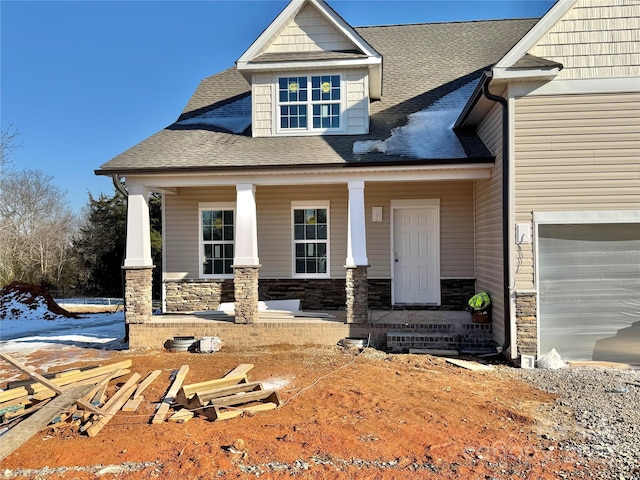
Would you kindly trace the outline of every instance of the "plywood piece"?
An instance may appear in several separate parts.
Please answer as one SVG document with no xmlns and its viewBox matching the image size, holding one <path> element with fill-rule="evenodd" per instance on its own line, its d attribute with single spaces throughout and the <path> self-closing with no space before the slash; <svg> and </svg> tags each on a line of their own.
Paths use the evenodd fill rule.
<svg viewBox="0 0 640 480">
<path fill-rule="evenodd" d="M 49 402 L 42 408 L 12 428 L 3 435 L 0 444 L 0 460 L 4 459 L 28 440 L 44 428 L 55 418 L 75 403 L 84 395 L 89 391 L 91 387 L 87 385 L 70 389 L 62 393 L 54 399 Z"/>
<path fill-rule="evenodd" d="M 175 377 L 174 381 L 157 410 L 156 413 L 152 419 L 152 424 L 159 424 L 163 423 L 170 406 L 175 400 L 176 396 L 181 389 L 184 380 L 189 370 L 189 365 L 183 365 L 178 371 Z"/>
<path fill-rule="evenodd" d="M 466 369 L 474 371 L 493 371 L 494 367 L 490 365 L 487 365 L 476 362 L 463 360 L 462 359 L 444 358 L 446 362 L 460 367 Z"/>
</svg>

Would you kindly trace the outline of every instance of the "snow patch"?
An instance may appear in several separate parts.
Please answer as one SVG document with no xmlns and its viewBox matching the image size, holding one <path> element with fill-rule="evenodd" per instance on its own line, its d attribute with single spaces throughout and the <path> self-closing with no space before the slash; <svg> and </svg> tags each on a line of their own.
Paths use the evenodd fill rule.
<svg viewBox="0 0 640 480">
<path fill-rule="evenodd" d="M 237 134 L 244 132 L 251 124 L 251 96 L 248 96 L 228 104 L 208 111 L 200 115 L 178 122 L 178 125 L 182 125 L 186 126 L 193 125 L 203 125 L 221 128 Z"/>
<path fill-rule="evenodd" d="M 409 115 L 407 125 L 393 129 L 390 137 L 385 140 L 378 140 L 356 141 L 353 146 L 353 153 L 357 155 L 373 152 L 378 152 L 389 155 L 400 155 L 420 159 L 436 158 L 440 159 L 451 158 L 465 158 L 466 154 L 456 135 L 453 130 L 453 126 L 461 111 L 479 81 L 475 80 L 439 99 L 426 109 Z"/>
</svg>

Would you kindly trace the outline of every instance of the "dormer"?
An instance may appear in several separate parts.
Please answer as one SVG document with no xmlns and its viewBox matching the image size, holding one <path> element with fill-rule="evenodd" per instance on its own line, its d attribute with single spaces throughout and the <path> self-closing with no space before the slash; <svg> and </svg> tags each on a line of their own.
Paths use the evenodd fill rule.
<svg viewBox="0 0 640 480">
<path fill-rule="evenodd" d="M 252 130 L 255 137 L 318 135 L 352 135 L 369 133 L 369 102 L 382 96 L 382 57 L 323 0 L 292 0 L 289 4 L 236 62 L 237 68 L 251 84 L 252 96 Z"/>
</svg>

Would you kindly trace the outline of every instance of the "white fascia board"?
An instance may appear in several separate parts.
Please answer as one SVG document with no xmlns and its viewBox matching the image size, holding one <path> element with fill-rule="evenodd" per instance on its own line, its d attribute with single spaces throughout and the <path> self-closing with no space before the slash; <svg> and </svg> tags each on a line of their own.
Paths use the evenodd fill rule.
<svg viewBox="0 0 640 480">
<path fill-rule="evenodd" d="M 277 62 L 253 63 L 248 63 L 242 65 L 238 64 L 238 69 L 241 68 L 246 71 L 278 71 L 308 69 L 312 68 L 316 69 L 321 68 L 364 67 L 379 65 L 382 60 L 374 58 L 363 58 L 359 59 L 318 60 Z"/>
<path fill-rule="evenodd" d="M 319 184 L 335 184 L 346 183 L 351 180 L 361 180 L 365 182 L 392 182 L 415 181 L 475 180 L 490 179 L 494 167 L 494 163 L 470 164 L 405 167 L 374 167 L 352 168 L 283 170 L 278 169 L 248 172 L 244 174 L 240 172 L 210 172 L 167 174 L 131 175 L 126 178 L 146 186 L 151 190 L 167 188 L 221 186 L 229 186 L 238 184 L 251 183 L 257 185 L 296 185 Z"/>
<path fill-rule="evenodd" d="M 321 0 L 309 0 L 321 13 L 353 43 L 365 54 L 370 57 L 381 58 L 381 55 L 370 45 L 336 12 L 325 2 Z"/>
<path fill-rule="evenodd" d="M 513 81 L 540 80 L 550 81 L 557 77 L 560 71 L 559 67 L 539 69 L 514 69 L 493 67 L 492 76 L 495 80 L 511 80 Z"/>
<path fill-rule="evenodd" d="M 494 69 L 499 68 L 507 68 L 512 66 L 521 58 L 552 28 L 577 2 L 577 0 L 559 0 L 522 38 L 504 57 L 495 64 Z"/>
<path fill-rule="evenodd" d="M 292 0 L 260 35 L 240 57 L 236 62 L 239 70 L 241 64 L 245 64 L 259 54 L 263 49 L 266 44 L 278 31 L 283 25 L 301 9 L 305 2 L 305 0 Z"/>
<path fill-rule="evenodd" d="M 564 80 L 556 79 L 555 81 L 546 83 L 532 82 L 520 82 L 511 84 L 509 88 L 515 97 L 519 97 L 539 95 L 559 95 L 582 94 L 623 93 L 636 93 L 640 92 L 640 82 L 637 77 L 622 77 L 624 78 L 584 79 L 568 79 Z"/>
</svg>

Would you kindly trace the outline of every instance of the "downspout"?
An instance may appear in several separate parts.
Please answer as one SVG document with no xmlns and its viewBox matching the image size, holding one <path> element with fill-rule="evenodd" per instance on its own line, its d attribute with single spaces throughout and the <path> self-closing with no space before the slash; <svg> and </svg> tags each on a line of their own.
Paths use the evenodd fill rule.
<svg viewBox="0 0 640 480">
<path fill-rule="evenodd" d="M 510 198 L 509 183 L 510 168 L 509 167 L 510 160 L 509 155 L 509 112 L 507 99 L 493 94 L 489 90 L 489 86 L 491 79 L 492 72 L 486 72 L 487 79 L 483 83 L 483 94 L 489 100 L 500 103 L 502 110 L 502 216 L 503 222 L 502 226 L 503 232 L 502 238 L 503 248 L 503 288 L 504 322 L 505 340 L 501 352 L 505 352 L 510 347 L 511 331 L 510 261 L 509 234 L 509 216 L 510 212 L 509 203 Z"/>
<path fill-rule="evenodd" d="M 123 307 L 125 311 L 125 334 L 123 342 L 129 342 L 129 325 L 126 321 L 126 312 L 127 310 L 125 290 L 125 274 L 124 270 L 121 270 L 121 286 L 123 298 Z M 127 215 L 128 213 L 128 192 L 123 184 L 120 179 L 120 176 L 117 174 L 112 174 L 112 181 L 114 186 L 124 197 L 127 202 Z M 123 253 L 123 258 L 120 265 L 124 265 L 124 261 L 126 256 L 126 246 L 124 255 Z"/>
</svg>

